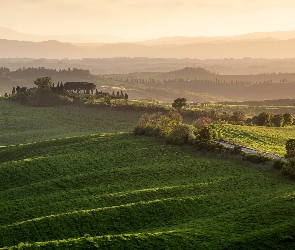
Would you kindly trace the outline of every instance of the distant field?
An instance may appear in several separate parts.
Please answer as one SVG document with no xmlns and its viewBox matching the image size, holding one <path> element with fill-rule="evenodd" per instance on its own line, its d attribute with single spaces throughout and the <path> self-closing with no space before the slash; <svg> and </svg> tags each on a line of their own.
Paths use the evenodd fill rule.
<svg viewBox="0 0 295 250">
<path fill-rule="evenodd" d="M 143 137 L 137 137 L 126 135 L 97 135 L 47 141 L 25 145 L 0 148 L 0 248 L 6 246 L 15 246 L 21 249 L 34 249 L 38 247 L 49 249 L 92 249 L 96 248 L 109 249 L 291 249 L 295 247 L 295 209 L 295 192 L 294 181 L 286 178 L 267 165 L 257 165 L 236 159 L 198 153 L 193 148 L 169 146 L 156 139 Z"/>
<path fill-rule="evenodd" d="M 144 113 L 137 111 L 135 112 L 111 110 L 107 108 L 95 109 L 84 107 L 72 106 L 50 107 L 28 107 L 6 100 L 0 98 L 0 146 L 39 141 L 49 139 L 83 135 L 106 132 L 125 132 L 132 131 L 139 118 Z"/>
<path fill-rule="evenodd" d="M 222 136 L 225 140 L 235 142 L 247 146 L 251 148 L 270 153 L 280 156 L 284 156 L 286 154 L 285 145 L 287 140 L 295 137 L 295 126 L 278 128 L 276 127 L 249 126 L 227 125 L 216 126 L 218 130 Z"/>
<path fill-rule="evenodd" d="M 191 106 L 192 108 L 203 109 L 207 111 L 215 110 L 216 112 L 220 113 L 227 112 L 231 114 L 232 113 L 236 111 L 243 111 L 248 117 L 252 117 L 256 115 L 258 115 L 263 112 L 267 112 L 275 114 L 284 113 L 289 113 L 293 114 L 294 117 L 295 115 L 295 106 L 260 106 L 240 105 L 236 105 L 218 104 L 206 103 L 208 104 L 203 104 L 199 103 L 201 104 L 192 104 Z"/>
</svg>

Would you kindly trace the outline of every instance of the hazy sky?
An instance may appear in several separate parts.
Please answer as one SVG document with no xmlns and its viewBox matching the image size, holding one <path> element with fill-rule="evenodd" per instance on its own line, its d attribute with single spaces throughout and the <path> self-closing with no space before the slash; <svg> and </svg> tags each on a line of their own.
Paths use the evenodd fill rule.
<svg viewBox="0 0 295 250">
<path fill-rule="evenodd" d="M 48 35 L 77 34 L 104 35 L 111 35 L 126 38 L 153 38 L 167 36 L 197 36 L 230 35 L 261 31 L 295 30 L 295 0 L 289 0 L 1 0 L 0 17 L 0 26 L 14 29 L 21 32 Z"/>
</svg>

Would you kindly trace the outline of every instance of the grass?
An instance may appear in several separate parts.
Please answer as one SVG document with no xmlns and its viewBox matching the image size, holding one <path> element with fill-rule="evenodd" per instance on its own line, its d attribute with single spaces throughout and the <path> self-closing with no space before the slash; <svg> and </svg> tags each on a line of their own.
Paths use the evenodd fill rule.
<svg viewBox="0 0 295 250">
<path fill-rule="evenodd" d="M 268 165 L 256 165 L 233 158 L 200 153 L 189 147 L 168 146 L 161 141 L 152 138 L 136 137 L 125 134 L 102 134 L 45 141 L 24 145 L 4 147 L 0 149 L 0 217 L 0 246 L 12 249 L 34 249 L 38 247 L 56 249 L 93 249 L 99 247 L 105 249 L 245 249 L 289 249 L 295 246 L 295 235 L 294 230 L 295 220 L 294 201 L 295 193 L 294 182 L 282 176 Z"/>
<path fill-rule="evenodd" d="M 283 157 L 286 153 L 285 145 L 288 139 L 295 138 L 295 126 L 285 127 L 280 127 L 250 126 L 228 125 L 221 125 L 216 127 L 217 129 L 224 139 L 224 140 L 229 141 L 247 146 L 253 149 L 274 154 Z"/>
<path fill-rule="evenodd" d="M 73 106 L 47 107 L 28 107 L 0 98 L 0 146 L 4 146 L 45 140 L 50 139 L 84 135 L 97 133 L 114 132 L 127 132 L 132 131 L 138 120 L 144 112 L 138 111 L 133 112 L 129 111 L 121 111 L 111 110 L 106 107 L 105 108 L 95 109 L 85 107 Z"/>
</svg>

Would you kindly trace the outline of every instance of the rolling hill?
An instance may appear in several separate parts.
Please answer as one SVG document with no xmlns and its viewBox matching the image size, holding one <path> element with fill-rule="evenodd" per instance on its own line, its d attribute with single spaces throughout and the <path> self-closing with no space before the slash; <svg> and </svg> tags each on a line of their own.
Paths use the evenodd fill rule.
<svg viewBox="0 0 295 250">
<path fill-rule="evenodd" d="M 284 176 L 267 164 L 261 165 L 253 164 L 237 158 L 196 151 L 194 148 L 171 146 L 157 138 L 137 137 L 120 131 L 130 131 L 142 113 L 79 107 L 38 108 L 21 106 L 6 100 L 0 100 L 0 142 L 0 231 L 0 248 L 7 249 L 151 249 L 258 249 L 291 249 L 295 247 L 294 181 Z M 269 128 L 252 133 L 240 126 L 222 127 L 228 138 L 236 137 L 246 143 L 257 134 L 267 139 Z M 287 134 L 284 128 L 277 131 L 281 136 Z M 293 133 L 290 128 L 287 133 Z"/>
<path fill-rule="evenodd" d="M 26 145 L 0 148 L 0 165 L 1 183 L 0 195 L 1 199 L 0 214 L 0 248 L 5 246 L 26 249 L 33 249 L 37 247 L 56 249 L 92 249 L 96 248 L 115 249 L 121 248 L 136 249 L 150 249 L 155 247 L 159 249 L 175 248 L 198 249 L 250 248 L 269 249 L 269 247 L 287 249 L 294 247 L 293 239 L 294 235 L 294 188 L 293 181 L 279 175 L 268 166 L 261 166 L 211 155 L 204 155 L 188 148 L 172 147 L 150 138 L 141 138 L 125 135 L 97 135 L 47 141 Z"/>
</svg>

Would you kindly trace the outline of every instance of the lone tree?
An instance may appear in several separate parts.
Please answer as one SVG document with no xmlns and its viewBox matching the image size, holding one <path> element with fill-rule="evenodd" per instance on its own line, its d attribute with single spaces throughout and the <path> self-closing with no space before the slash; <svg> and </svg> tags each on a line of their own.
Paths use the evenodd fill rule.
<svg viewBox="0 0 295 250">
<path fill-rule="evenodd" d="M 52 79 L 49 77 L 39 77 L 41 78 L 37 78 L 34 82 L 35 86 L 36 84 L 38 88 L 38 91 L 43 92 L 47 92 L 51 91 L 51 89 L 53 85 Z"/>
<path fill-rule="evenodd" d="M 185 98 L 177 98 L 177 100 L 176 98 L 172 104 L 172 107 L 178 109 L 180 109 L 188 104 L 185 102 L 188 100 Z"/>
</svg>

